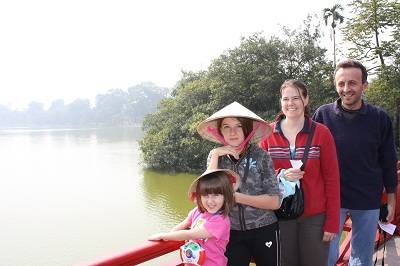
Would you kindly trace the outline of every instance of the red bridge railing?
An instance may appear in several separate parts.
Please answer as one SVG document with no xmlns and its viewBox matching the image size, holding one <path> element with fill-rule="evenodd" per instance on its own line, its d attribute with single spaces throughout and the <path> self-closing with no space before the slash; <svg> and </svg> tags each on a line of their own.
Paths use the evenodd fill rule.
<svg viewBox="0 0 400 266">
<path fill-rule="evenodd" d="M 185 242 L 181 241 L 147 241 L 147 243 L 136 248 L 113 256 L 86 264 L 82 264 L 81 266 L 87 265 L 94 266 L 127 266 L 136 265 L 159 257 L 179 249 L 179 247 Z M 344 229 L 347 234 L 340 247 L 340 253 L 337 265 L 343 266 L 347 265 L 349 257 L 350 251 L 351 225 L 351 220 L 347 218 Z M 395 218 L 392 224 L 400 225 L 400 186 L 397 187 L 396 209 Z M 184 265 L 177 259 L 167 263 L 163 266 L 175 266 Z M 397 164 L 397 175 L 400 184 L 400 160 Z"/>
<path fill-rule="evenodd" d="M 117 254 L 113 256 L 86 264 L 82 264 L 81 266 L 87 265 L 94 266 L 130 266 L 135 265 L 157 258 L 174 251 L 178 249 L 185 242 L 181 241 L 147 241 L 147 243 L 140 246 L 131 250 Z M 181 265 L 178 260 L 168 263 L 163 265 L 167 266 L 174 266 Z"/>
</svg>

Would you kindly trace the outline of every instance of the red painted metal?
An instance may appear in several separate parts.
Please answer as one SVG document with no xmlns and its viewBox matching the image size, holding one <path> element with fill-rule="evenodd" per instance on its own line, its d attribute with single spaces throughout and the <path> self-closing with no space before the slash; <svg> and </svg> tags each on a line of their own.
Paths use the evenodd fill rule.
<svg viewBox="0 0 400 266">
<path fill-rule="evenodd" d="M 125 266 L 136 265 L 148 261 L 179 249 L 180 246 L 185 243 L 182 241 L 147 241 L 147 243 L 140 246 L 131 250 L 103 259 L 97 261 L 81 265 L 102 266 Z M 178 263 L 173 265 L 179 265 Z"/>
<path fill-rule="evenodd" d="M 147 243 L 129 251 L 125 252 L 94 262 L 81 265 L 100 266 L 125 266 L 136 265 L 153 259 L 174 251 L 178 249 L 185 242 L 181 241 L 148 241 Z M 348 218 L 345 223 L 344 230 L 347 234 L 340 247 L 340 253 L 337 265 L 343 266 L 347 265 L 350 253 L 351 225 L 351 220 Z M 400 186 L 397 187 L 396 208 L 395 218 L 392 223 L 400 226 Z M 182 265 L 178 260 L 174 260 L 164 265 L 165 266 L 177 266 Z M 400 181 L 400 160 L 397 164 L 397 172 L 399 183 Z M 400 234 L 398 230 L 396 234 Z"/>
</svg>

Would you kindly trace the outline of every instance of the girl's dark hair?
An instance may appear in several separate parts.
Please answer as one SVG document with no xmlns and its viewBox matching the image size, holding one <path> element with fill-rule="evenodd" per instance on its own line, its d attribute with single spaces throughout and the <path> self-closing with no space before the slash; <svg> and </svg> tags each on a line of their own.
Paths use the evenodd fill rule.
<svg viewBox="0 0 400 266">
<path fill-rule="evenodd" d="M 284 89 L 288 87 L 292 87 L 296 88 L 299 93 L 300 96 L 301 94 L 301 101 L 303 102 L 303 106 L 304 104 L 303 98 L 307 98 L 308 94 L 308 90 L 306 86 L 302 81 L 290 79 L 291 80 L 287 80 L 281 85 L 280 89 L 280 93 L 282 97 L 283 88 Z M 311 117 L 310 108 L 308 104 L 305 106 L 304 107 L 304 115 L 307 117 Z M 275 119 L 276 120 L 280 120 L 284 118 L 285 118 L 285 116 L 283 112 L 281 110 L 277 115 Z"/>
<path fill-rule="evenodd" d="M 232 184 L 229 178 L 226 173 L 222 172 L 215 172 L 207 175 L 199 179 L 196 186 L 196 201 L 199 208 L 201 212 L 205 212 L 206 210 L 201 201 L 201 197 L 210 194 L 222 194 L 224 197 L 224 202 L 222 207 L 220 211 L 222 211 L 223 215 L 227 216 L 233 207 L 234 205 L 234 197 L 233 193 L 234 193 Z"/>
<path fill-rule="evenodd" d="M 246 137 L 252 132 L 253 128 L 253 120 L 248 118 L 242 117 L 230 117 L 236 119 L 241 123 L 244 135 L 244 138 L 248 138 Z M 221 129 L 223 120 L 229 117 L 225 117 L 217 120 L 217 127 L 220 134 L 222 135 Z"/>
</svg>

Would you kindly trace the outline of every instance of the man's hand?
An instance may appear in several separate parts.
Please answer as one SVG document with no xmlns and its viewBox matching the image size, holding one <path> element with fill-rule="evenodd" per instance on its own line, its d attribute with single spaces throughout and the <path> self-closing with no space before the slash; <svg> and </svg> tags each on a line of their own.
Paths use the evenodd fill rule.
<svg viewBox="0 0 400 266">
<path fill-rule="evenodd" d="M 391 223 L 394 219 L 395 214 L 396 202 L 395 193 L 388 193 L 387 196 L 387 204 L 388 214 L 386 220 L 387 218 L 387 223 Z"/>
</svg>

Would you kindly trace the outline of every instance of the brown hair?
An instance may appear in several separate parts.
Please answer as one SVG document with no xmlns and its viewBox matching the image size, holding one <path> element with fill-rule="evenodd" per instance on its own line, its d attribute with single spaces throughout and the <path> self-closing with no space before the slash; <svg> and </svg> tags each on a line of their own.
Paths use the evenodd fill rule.
<svg viewBox="0 0 400 266">
<path fill-rule="evenodd" d="M 337 71 L 342 68 L 357 68 L 361 70 L 362 76 L 362 83 L 364 83 L 366 82 L 368 77 L 368 73 L 364 65 L 359 62 L 359 61 L 352 59 L 345 59 L 337 64 L 334 73 L 334 78 L 335 78 Z"/>
<path fill-rule="evenodd" d="M 234 205 L 233 187 L 229 177 L 226 173 L 222 172 L 214 172 L 200 178 L 196 185 L 196 201 L 199 208 L 201 212 L 205 212 L 206 210 L 201 201 L 201 197 L 210 194 L 222 194 L 224 197 L 224 201 L 223 205 L 221 209 L 223 215 L 227 216 L 233 207 Z"/>
<path fill-rule="evenodd" d="M 240 117 L 231 117 L 236 119 L 241 123 L 243 132 L 245 138 L 252 132 L 253 128 L 253 120 L 248 118 Z M 223 120 L 229 117 L 225 117 L 217 120 L 217 127 L 220 134 L 222 135 L 221 129 Z"/>
<path fill-rule="evenodd" d="M 308 90 L 306 86 L 302 81 L 290 79 L 290 80 L 283 81 L 285 82 L 281 85 L 280 89 L 280 93 L 282 97 L 283 88 L 284 89 L 288 87 L 292 87 L 296 88 L 299 93 L 302 97 L 300 97 L 303 104 L 304 105 L 304 103 L 303 98 L 307 98 L 308 94 Z M 307 106 L 304 106 L 304 115 L 307 117 L 309 117 L 311 116 L 310 112 L 310 108 L 309 105 L 305 105 Z M 276 119 L 276 120 L 280 120 L 284 118 L 285 118 L 285 116 L 283 112 L 281 111 L 277 114 Z"/>
</svg>

